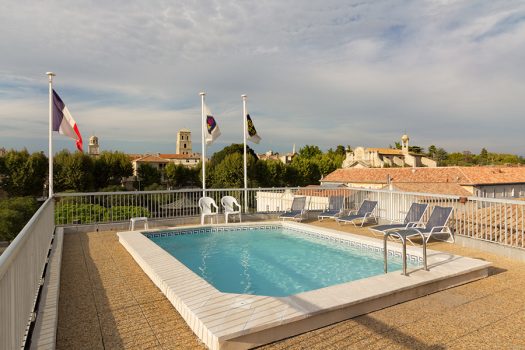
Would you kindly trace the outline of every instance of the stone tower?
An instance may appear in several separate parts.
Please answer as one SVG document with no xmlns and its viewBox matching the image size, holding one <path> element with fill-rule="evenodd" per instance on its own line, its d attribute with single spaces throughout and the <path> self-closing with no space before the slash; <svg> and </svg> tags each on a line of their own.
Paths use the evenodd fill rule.
<svg viewBox="0 0 525 350">
<path fill-rule="evenodd" d="M 100 154 L 99 146 L 98 137 L 94 136 L 91 136 L 89 140 L 88 151 L 88 155 L 96 157 L 97 156 Z"/>
<path fill-rule="evenodd" d="M 409 139 L 408 135 L 404 134 L 401 138 L 401 144 L 403 153 L 408 154 L 409 152 Z"/>
<path fill-rule="evenodd" d="M 176 153 L 179 154 L 192 154 L 192 150 L 191 131 L 187 129 L 181 129 L 177 134 Z"/>
</svg>

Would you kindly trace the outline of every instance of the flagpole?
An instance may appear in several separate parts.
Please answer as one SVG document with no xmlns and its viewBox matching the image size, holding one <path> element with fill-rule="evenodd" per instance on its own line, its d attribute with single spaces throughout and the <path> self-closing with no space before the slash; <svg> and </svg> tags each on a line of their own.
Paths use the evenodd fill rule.
<svg viewBox="0 0 525 350">
<path fill-rule="evenodd" d="M 52 109 L 53 102 L 53 98 L 52 94 L 53 94 L 52 82 L 53 78 L 56 74 L 52 72 L 45 72 L 48 77 L 49 85 L 49 135 L 48 139 L 49 145 L 48 144 L 49 154 L 48 159 L 49 167 L 48 174 L 49 178 L 48 183 L 48 198 L 52 198 L 53 194 L 53 150 L 52 143 L 53 121 L 53 107 Z"/>
<path fill-rule="evenodd" d="M 207 196 L 206 195 L 206 188 L 205 167 L 205 154 L 206 150 L 205 135 L 205 115 L 204 104 L 205 92 L 201 92 L 200 94 L 201 98 L 201 115 L 202 125 L 201 129 L 202 137 L 202 153 L 201 157 L 202 169 L 202 181 L 203 197 Z"/>
<path fill-rule="evenodd" d="M 246 136 L 247 129 L 246 122 L 247 124 L 246 111 L 246 102 L 247 96 L 248 95 L 245 94 L 241 95 L 243 102 L 243 129 L 244 151 L 244 212 L 246 213 L 248 208 L 247 187 L 247 144 L 246 146 L 247 140 L 247 134 Z"/>
</svg>

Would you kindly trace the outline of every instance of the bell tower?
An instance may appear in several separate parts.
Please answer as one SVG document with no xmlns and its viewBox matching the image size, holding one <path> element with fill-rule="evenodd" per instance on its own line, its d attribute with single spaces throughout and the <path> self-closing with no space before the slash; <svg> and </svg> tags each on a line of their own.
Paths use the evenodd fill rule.
<svg viewBox="0 0 525 350">
<path fill-rule="evenodd" d="M 91 136 L 89 140 L 88 151 L 88 155 L 92 156 L 94 157 L 99 156 L 100 152 L 99 147 L 98 137 L 96 136 Z"/>
<path fill-rule="evenodd" d="M 192 154 L 192 150 L 191 131 L 188 129 L 181 129 L 177 134 L 176 153 L 179 154 Z"/>
<path fill-rule="evenodd" d="M 409 152 L 409 136 L 406 134 L 405 134 L 401 137 L 401 141 L 402 151 L 403 153 L 408 154 Z"/>
</svg>

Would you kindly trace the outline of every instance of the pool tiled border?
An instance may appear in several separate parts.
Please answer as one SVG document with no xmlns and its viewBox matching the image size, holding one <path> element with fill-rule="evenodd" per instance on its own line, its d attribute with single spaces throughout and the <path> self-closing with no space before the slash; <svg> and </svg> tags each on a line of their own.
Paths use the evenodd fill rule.
<svg viewBox="0 0 525 350">
<path fill-rule="evenodd" d="M 179 312 L 197 336 L 211 349 L 245 349 L 288 337 L 392 305 L 487 276 L 490 263 L 483 261 L 430 250 L 428 256 L 430 271 L 424 271 L 420 268 L 413 269 L 408 277 L 401 275 L 399 271 L 284 297 L 275 297 L 222 293 L 198 276 L 140 232 L 119 232 L 118 236 L 121 243 Z M 335 240 L 354 241 L 374 249 L 383 247 L 380 240 L 302 224 L 284 222 L 285 227 L 312 234 L 317 233 Z M 230 227 L 247 228 L 262 225 L 258 223 L 221 225 L 212 228 Z M 415 247 L 408 247 L 407 252 L 419 258 L 421 251 Z M 202 227 L 194 226 L 185 229 L 201 231 L 212 230 L 210 226 Z M 402 251 L 399 244 L 389 243 L 394 253 Z M 268 225 L 279 225 L 282 223 L 271 223 Z M 164 233 L 160 231 L 151 233 Z"/>
</svg>

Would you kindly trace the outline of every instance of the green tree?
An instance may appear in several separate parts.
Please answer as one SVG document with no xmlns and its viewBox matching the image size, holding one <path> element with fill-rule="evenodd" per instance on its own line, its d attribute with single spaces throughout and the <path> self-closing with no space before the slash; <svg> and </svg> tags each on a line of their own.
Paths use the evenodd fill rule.
<svg viewBox="0 0 525 350">
<path fill-rule="evenodd" d="M 488 164 L 489 160 L 489 157 L 488 152 L 486 148 L 482 148 L 482 149 L 479 155 L 479 164 L 483 164 L 484 165 Z"/>
<path fill-rule="evenodd" d="M 434 155 L 434 160 L 437 162 L 438 166 L 443 166 L 448 157 L 448 154 L 445 149 L 441 148 L 437 148 Z"/>
<path fill-rule="evenodd" d="M 429 145 L 428 151 L 428 155 L 430 158 L 435 160 L 435 156 L 437 149 L 435 145 L 431 145 L 430 147 Z"/>
<path fill-rule="evenodd" d="M 129 158 L 124 153 L 118 152 L 111 152 L 105 151 L 95 160 L 94 169 L 95 189 L 100 189 L 112 185 L 120 185 L 123 177 L 124 178 L 132 176 L 133 172 L 132 166 Z"/>
<path fill-rule="evenodd" d="M 221 162 L 215 167 L 212 178 L 213 180 L 213 187 L 218 188 L 240 188 L 244 187 L 244 179 L 243 169 L 244 165 L 243 158 L 240 154 L 236 153 L 232 153 L 225 156 Z"/>
<path fill-rule="evenodd" d="M 3 178 L 0 184 L 1 188 L 7 192 L 9 196 L 41 196 L 43 192 L 43 188 L 47 175 L 47 169 L 48 165 L 47 158 L 42 152 L 36 152 L 31 154 L 25 149 L 21 151 L 9 150 L 3 158 Z"/>
<path fill-rule="evenodd" d="M 296 171 L 298 175 L 296 179 L 297 180 L 296 185 L 299 186 L 318 184 L 321 177 L 321 174 L 319 169 L 318 162 L 314 159 L 310 159 L 302 157 L 296 157 L 292 160 L 291 165 Z"/>
<path fill-rule="evenodd" d="M 286 167 L 281 161 L 277 160 L 269 159 L 271 160 L 261 160 L 257 161 L 256 166 L 256 178 L 259 186 L 264 187 L 281 187 L 286 185 L 285 177 Z"/>
<path fill-rule="evenodd" d="M 200 167 L 192 168 L 186 167 L 180 164 L 169 163 L 165 169 L 165 173 L 166 179 L 168 183 L 171 187 L 179 188 L 189 186 L 196 186 L 200 185 L 199 174 Z"/>
<path fill-rule="evenodd" d="M 304 147 L 300 148 L 299 153 L 299 157 L 308 159 L 311 158 L 322 155 L 322 152 L 318 146 L 312 145 L 305 145 Z"/>
<path fill-rule="evenodd" d="M 12 241 L 34 214 L 39 206 L 36 200 L 31 197 L 17 197 L 0 200 L 0 241 Z"/>
<path fill-rule="evenodd" d="M 160 184 L 162 176 L 161 171 L 154 167 L 148 164 L 140 164 L 137 173 L 141 186 L 141 188 L 145 188 L 154 184 Z"/>
<path fill-rule="evenodd" d="M 63 150 L 54 156 L 54 181 L 55 191 L 58 192 L 70 190 L 77 192 L 84 192 L 93 190 L 94 186 L 93 172 L 94 166 L 93 159 L 88 155 L 81 152 L 77 152 L 71 153 L 67 150 Z"/>
</svg>

